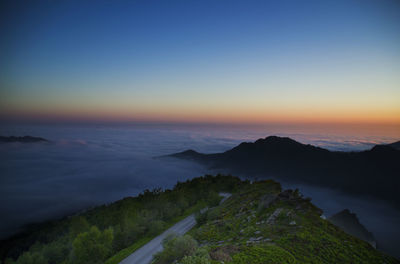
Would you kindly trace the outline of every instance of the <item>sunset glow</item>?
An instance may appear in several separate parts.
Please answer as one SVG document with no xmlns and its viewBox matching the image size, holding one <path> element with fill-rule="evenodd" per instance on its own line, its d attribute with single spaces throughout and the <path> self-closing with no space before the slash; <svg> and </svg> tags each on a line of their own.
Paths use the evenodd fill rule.
<svg viewBox="0 0 400 264">
<path fill-rule="evenodd" d="M 399 30 L 400 20 L 392 4 L 366 3 L 362 5 L 345 1 L 334 4 L 322 4 L 316 0 L 310 9 L 297 3 L 290 6 L 268 3 L 230 5 L 212 2 L 196 5 L 149 6 L 143 3 L 110 6 L 105 2 L 93 9 L 88 3 L 77 6 L 72 4 L 61 5 L 67 16 L 58 16 L 61 7 L 40 5 L 28 11 L 18 4 L 5 8 L 7 22 L 12 26 L 2 29 L 2 35 L 7 37 L 2 48 L 0 104 L 0 119 L 15 120 L 149 122 L 190 122 L 213 123 L 355 123 L 400 125 L 400 67 Z M 16 20 L 19 14 L 27 15 L 23 21 Z M 205 10 L 210 13 L 206 20 L 202 15 Z M 102 19 L 103 15 L 108 15 L 107 21 Z M 68 42 L 73 37 L 77 42 Z M 86 20 L 89 15 L 93 21 Z"/>
</svg>

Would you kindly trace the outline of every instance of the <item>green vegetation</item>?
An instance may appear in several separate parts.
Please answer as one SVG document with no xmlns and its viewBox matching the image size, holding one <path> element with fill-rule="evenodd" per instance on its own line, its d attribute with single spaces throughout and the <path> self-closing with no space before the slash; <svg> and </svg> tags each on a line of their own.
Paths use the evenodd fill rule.
<svg viewBox="0 0 400 264">
<path fill-rule="evenodd" d="M 272 181 L 260 181 L 252 184 L 234 177 L 220 175 L 215 177 L 209 176 L 202 177 L 178 184 L 171 190 L 156 189 L 152 191 L 147 190 L 138 196 L 124 199 L 106 206 L 101 206 L 75 216 L 37 226 L 30 231 L 9 240 L 2 249 L 3 259 L 8 264 L 99 263 L 116 264 L 176 222 L 195 212 L 198 225 L 182 237 L 170 236 L 163 242 L 164 250 L 155 255 L 154 264 L 205 264 L 230 263 L 234 264 L 303 263 L 400 263 L 399 261 L 376 250 L 367 243 L 345 233 L 329 222 L 321 218 L 322 211 L 311 203 L 311 199 L 305 198 L 296 190 L 282 191 L 279 183 Z M 231 192 L 232 196 L 219 206 L 218 192 Z M 207 205 L 210 209 L 203 213 L 198 212 Z"/>
<path fill-rule="evenodd" d="M 8 264 L 36 264 L 103 263 L 112 264 L 117 263 L 169 227 L 186 216 L 208 206 L 214 206 L 218 204 L 221 198 L 217 193 L 222 191 L 229 192 L 234 192 L 249 182 L 243 182 L 235 177 L 219 175 L 215 177 L 211 176 L 200 177 L 182 183 L 178 182 L 172 190 L 155 189 L 151 191 L 146 190 L 136 197 L 129 197 L 111 204 L 97 207 L 77 215 L 59 220 L 31 226 L 27 231 L 3 242 L 1 246 L 1 261 Z M 188 258 L 185 259 L 186 263 L 197 263 Z"/>
<path fill-rule="evenodd" d="M 111 228 L 100 232 L 96 226 L 92 226 L 90 230 L 87 232 L 80 233 L 73 241 L 72 246 L 71 261 L 78 264 L 101 263 L 106 257 L 110 255 L 112 249 L 113 237 L 113 231 Z"/>
<path fill-rule="evenodd" d="M 178 236 L 171 235 L 163 241 L 163 246 L 164 250 L 156 254 L 154 258 L 153 264 L 167 264 L 179 262 L 183 264 L 206 264 L 210 263 L 210 257 L 206 248 L 202 248 L 198 247 L 197 241 L 193 239 L 190 235 Z"/>
<path fill-rule="evenodd" d="M 400 263 L 399 261 L 375 249 L 367 243 L 345 233 L 329 222 L 321 218 L 322 211 L 311 203 L 309 198 L 304 198 L 297 190 L 293 191 L 289 190 L 282 191 L 280 185 L 273 181 L 263 181 L 250 184 L 245 184 L 223 204 L 209 210 L 205 214 L 197 214 L 198 225 L 188 233 L 201 245 L 200 249 L 207 251 L 204 256 L 203 262 L 186 262 L 190 263 L 222 263 L 243 264 L 252 263 L 256 264 L 281 263 L 376 263 Z M 198 261 L 192 252 L 184 257 L 178 254 L 177 263 L 183 264 L 188 259 Z M 170 253 L 174 251 L 169 248 L 165 248 Z"/>
<path fill-rule="evenodd" d="M 128 256 L 147 243 L 152 240 L 154 236 L 147 236 L 140 239 L 130 246 L 120 251 L 116 254 L 108 259 L 105 263 L 106 264 L 117 264 Z M 173 225 L 173 224 L 182 220 L 193 213 L 194 213 L 201 210 L 201 209 L 206 207 L 208 205 L 204 202 L 198 202 L 196 205 L 187 210 L 184 214 L 180 216 L 175 218 L 170 225 L 169 225 L 164 229 L 166 229 Z"/>
</svg>

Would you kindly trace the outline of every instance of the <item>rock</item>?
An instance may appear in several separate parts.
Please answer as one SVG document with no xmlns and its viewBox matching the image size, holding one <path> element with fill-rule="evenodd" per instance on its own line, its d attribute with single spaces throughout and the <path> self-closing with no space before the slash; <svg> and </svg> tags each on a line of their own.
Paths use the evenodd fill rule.
<svg viewBox="0 0 400 264">
<path fill-rule="evenodd" d="M 276 219 L 282 211 L 284 209 L 282 208 L 277 208 L 271 215 L 267 220 L 266 223 L 272 225 L 270 224 L 274 224 Z"/>
<path fill-rule="evenodd" d="M 250 237 L 248 241 L 245 243 L 255 243 L 259 242 L 264 238 L 261 236 L 259 237 Z"/>
<path fill-rule="evenodd" d="M 288 224 L 292 226 L 296 225 L 296 221 L 292 221 Z"/>
<path fill-rule="evenodd" d="M 202 214 L 206 212 L 206 210 L 207 212 L 209 208 L 207 207 L 204 208 L 200 210 L 200 214 Z"/>
<path fill-rule="evenodd" d="M 265 209 L 267 208 L 276 200 L 277 196 L 277 195 L 268 194 L 263 196 L 262 196 L 260 200 L 259 207 L 259 209 Z"/>
<path fill-rule="evenodd" d="M 255 231 L 254 234 L 260 234 L 262 232 L 260 231 Z"/>
</svg>

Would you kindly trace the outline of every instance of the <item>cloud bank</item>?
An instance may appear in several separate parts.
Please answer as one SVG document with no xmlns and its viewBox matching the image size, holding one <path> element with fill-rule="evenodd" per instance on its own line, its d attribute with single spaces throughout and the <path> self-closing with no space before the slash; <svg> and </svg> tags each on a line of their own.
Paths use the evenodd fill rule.
<svg viewBox="0 0 400 264">
<path fill-rule="evenodd" d="M 279 133 L 267 130 L 219 129 L 211 127 L 188 127 L 138 126 L 132 127 L 76 126 L 42 127 L 18 126 L 20 127 L 0 127 L 0 134 L 20 136 L 26 135 L 39 136 L 50 140 L 50 143 L 37 143 L 31 144 L 13 143 L 0 145 L 0 209 L 3 214 L 0 220 L 0 237 L 3 238 L 15 232 L 25 224 L 41 221 L 74 213 L 92 206 L 108 203 L 129 196 L 134 196 L 144 190 L 158 187 L 171 188 L 176 182 L 211 173 L 197 164 L 178 160 L 160 160 L 153 157 L 191 149 L 206 153 L 226 151 L 243 141 L 250 141 L 271 135 L 289 136 L 301 142 L 317 145 L 333 150 L 359 150 L 366 149 L 377 143 L 395 141 L 390 138 L 375 138 L 347 136 L 330 136 L 325 134 Z M 380 244 L 392 254 L 400 252 L 395 239 L 400 236 L 400 230 L 396 223 L 400 222 L 400 213 L 381 202 L 364 197 L 356 197 L 317 187 L 293 185 L 284 182 L 285 187 L 298 188 L 308 196 L 312 197 L 315 204 L 323 209 L 327 217 L 346 207 L 357 213 L 362 223 L 373 232 Z"/>
</svg>

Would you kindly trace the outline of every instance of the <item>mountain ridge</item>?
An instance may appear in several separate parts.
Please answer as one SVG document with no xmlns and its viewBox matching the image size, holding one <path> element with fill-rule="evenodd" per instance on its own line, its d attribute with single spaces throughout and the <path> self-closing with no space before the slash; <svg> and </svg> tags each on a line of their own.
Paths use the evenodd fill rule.
<svg viewBox="0 0 400 264">
<path fill-rule="evenodd" d="M 337 189 L 344 192 L 366 195 L 393 202 L 398 209 L 400 205 L 400 198 L 396 192 L 400 187 L 400 180 L 397 175 L 400 170 L 400 151 L 389 145 L 377 145 L 369 150 L 354 152 L 332 151 L 319 147 L 307 144 L 303 144 L 292 139 L 274 136 L 270 136 L 253 142 L 244 142 L 231 149 L 221 153 L 205 154 L 191 150 L 172 154 L 166 156 L 198 162 L 211 169 L 218 170 L 226 170 L 231 173 L 238 173 L 256 177 L 260 176 L 277 178 L 300 183 L 304 183 Z"/>
</svg>

